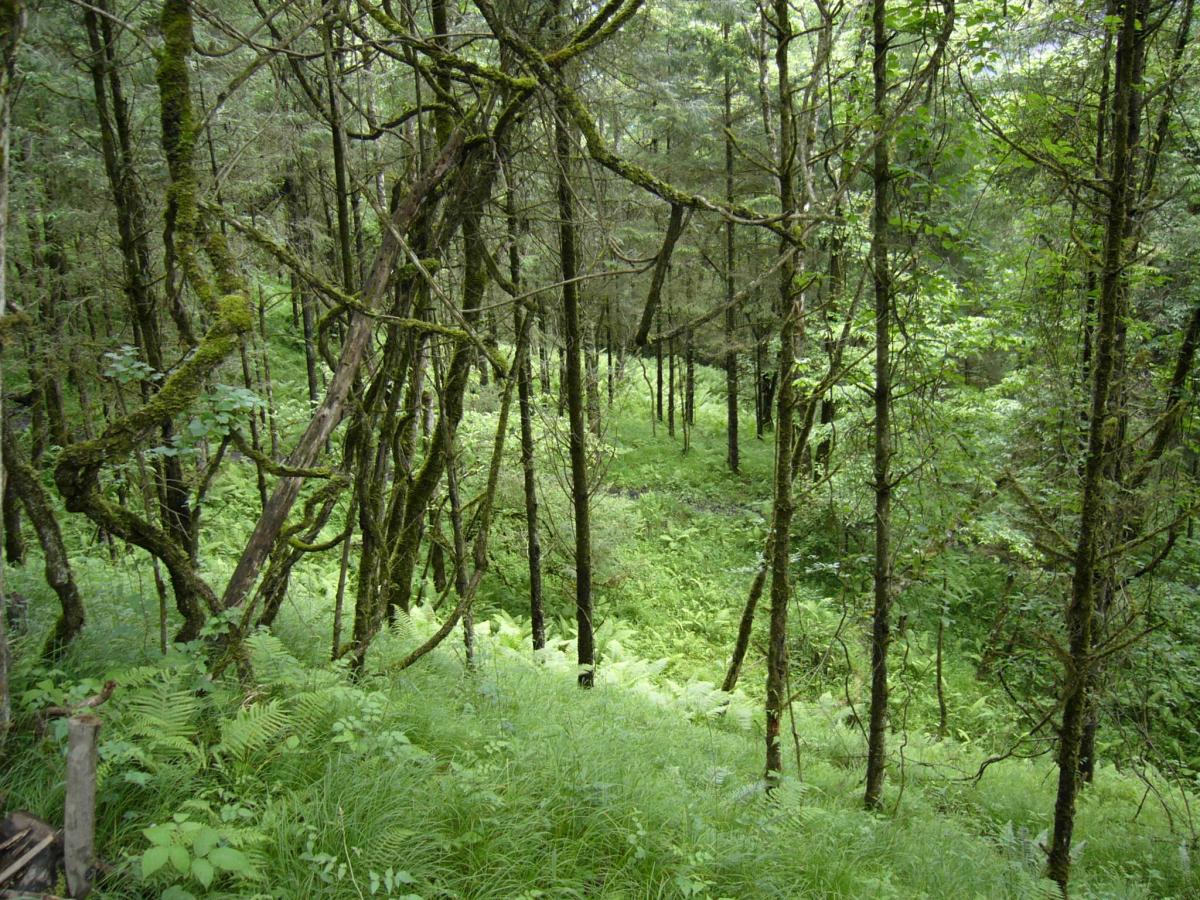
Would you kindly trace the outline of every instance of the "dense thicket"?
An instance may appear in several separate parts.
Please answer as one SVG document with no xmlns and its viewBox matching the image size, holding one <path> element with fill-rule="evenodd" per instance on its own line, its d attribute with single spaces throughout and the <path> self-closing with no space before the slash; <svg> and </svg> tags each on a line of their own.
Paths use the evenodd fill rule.
<svg viewBox="0 0 1200 900">
<path fill-rule="evenodd" d="M 179 652 L 229 708 L 211 707 L 223 738 L 192 749 L 222 759 L 256 748 L 223 730 L 286 702 L 267 690 L 295 604 L 326 659 L 302 666 L 354 692 L 416 676 L 408 670 L 460 632 L 466 683 L 482 675 L 478 636 L 497 613 L 528 622 L 531 658 L 548 661 L 570 638 L 578 686 L 591 689 L 620 654 L 604 631 L 622 621 L 645 656 L 669 648 L 674 673 L 722 683 L 722 703 L 753 697 L 763 716 L 765 794 L 783 805 L 809 745 L 805 711 L 833 704 L 862 745 L 852 758 L 863 816 L 899 814 L 911 733 L 972 747 L 969 778 L 1016 758 L 1053 761 L 1058 791 L 1046 806 L 1045 873 L 1067 895 L 1081 798 L 1112 764 L 1163 807 L 1185 886 L 1197 837 L 1188 791 L 1200 769 L 1198 710 L 1195 370 L 1200 314 L 1194 246 L 1200 209 L 1192 1 L 743 3 L 392 0 L 6 3 L 0 6 L 0 310 L 4 552 L 9 582 L 38 595 L 26 635 L 22 594 L 0 591 L 0 749 L 27 765 L 45 750 L 36 715 L 73 671 L 79 687 L 122 654 L 88 670 L 71 647 L 134 613 L 114 614 L 94 563 L 138 575 L 140 659 L 179 669 Z M 738 539 L 681 527 L 669 505 L 645 515 L 680 560 L 635 557 L 611 505 L 658 491 L 694 511 L 703 503 Z"/>
</svg>

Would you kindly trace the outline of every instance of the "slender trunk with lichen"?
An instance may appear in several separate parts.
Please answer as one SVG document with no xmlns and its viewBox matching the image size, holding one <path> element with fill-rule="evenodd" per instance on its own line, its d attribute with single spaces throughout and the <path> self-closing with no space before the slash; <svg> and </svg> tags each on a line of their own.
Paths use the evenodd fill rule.
<svg viewBox="0 0 1200 900">
<path fill-rule="evenodd" d="M 20 456 L 11 423 L 6 418 L 0 426 L 2 434 L 3 456 L 6 473 L 15 493 L 20 499 L 38 538 L 43 554 L 45 580 L 58 597 L 61 605 L 61 613 L 46 643 L 45 656 L 52 658 L 59 656 L 81 632 L 85 621 L 85 608 L 71 569 L 68 552 L 56 517 L 48 497 L 36 473 Z"/>
<path fill-rule="evenodd" d="M 771 535 L 769 540 L 770 604 L 766 692 L 766 750 L 765 773 L 769 784 L 774 784 L 782 770 L 781 726 L 787 699 L 787 610 L 790 594 L 789 575 L 793 505 L 792 496 L 792 454 L 794 399 L 793 373 L 798 309 L 795 256 L 789 254 L 780 270 L 779 314 L 781 321 L 778 361 L 777 429 Z M 778 174 L 781 211 L 785 217 L 794 213 L 796 208 L 794 181 L 795 139 L 788 53 L 792 37 L 789 0 L 775 0 L 774 10 L 777 39 L 776 57 L 779 99 L 779 139 Z M 785 252 L 790 249 L 785 239 L 780 249 Z"/>
<path fill-rule="evenodd" d="M 20 566 L 24 564 L 26 551 L 23 536 L 21 532 L 22 522 L 20 502 L 9 479 L 4 483 L 2 494 L 4 561 L 8 566 Z"/>
<path fill-rule="evenodd" d="M 16 51 L 25 23 L 25 9 L 22 0 L 0 0 L 0 321 L 7 315 L 7 289 L 6 274 L 8 207 L 8 199 L 11 96 L 14 76 Z M 9 679 L 11 660 L 7 631 L 7 598 L 3 569 L 0 565 L 0 750 L 3 750 L 11 724 L 11 703 Z M 6 479 L 4 453 L 0 449 L 0 492 Z M 3 377 L 0 371 L 0 418 L 5 415 L 3 393 Z M 0 329 L 0 339 L 3 339 L 5 329 Z M 4 524 L 0 520 L 0 531 Z"/>
<path fill-rule="evenodd" d="M 1104 478 L 1117 484 L 1116 490 L 1132 497 L 1138 486 L 1142 485 L 1175 437 L 1190 399 L 1183 390 L 1200 338 L 1200 306 L 1195 306 L 1184 332 L 1166 394 L 1164 411 L 1155 428 L 1151 445 L 1145 456 L 1133 464 L 1133 442 L 1126 440 L 1131 412 L 1123 391 L 1111 391 L 1109 407 L 1118 424 L 1105 451 L 1110 463 Z M 1177 94 L 1186 69 L 1185 57 L 1192 40 L 1195 0 L 1184 0 L 1163 84 L 1161 104 L 1144 153 L 1144 164 L 1136 180 L 1136 192 L 1131 184 L 1130 214 L 1126 228 L 1127 244 L 1125 251 L 1127 258 L 1138 256 L 1142 224 L 1153 203 L 1146 203 L 1155 187 L 1159 161 L 1171 131 L 1172 117 L 1177 114 Z M 1100 725 L 1099 704 L 1100 661 L 1089 684 L 1088 712 L 1081 739 L 1080 776 L 1085 784 L 1094 781 L 1097 762 L 1096 740 Z M 1106 624 L 1113 606 L 1111 600 L 1123 590 L 1124 583 L 1113 561 L 1098 575 L 1096 615 L 1098 625 L 1093 628 L 1092 645 L 1094 652 L 1106 638 Z M 1149 510 L 1141 504 L 1117 506 L 1108 536 L 1125 543 L 1143 535 Z M 1163 549 L 1135 577 L 1143 577 L 1165 560 L 1176 540 L 1178 528 L 1170 528 Z M 1148 98 L 1135 91 L 1129 119 L 1136 127 Z M 1097 139 L 1097 177 L 1103 177 L 1103 141 Z M 1118 308 L 1119 335 L 1125 335 L 1126 308 Z M 1117 342 L 1118 357 L 1124 359 L 1123 336 Z M 1094 288 L 1095 267 L 1088 272 Z M 1123 303 L 1127 302 L 1128 290 L 1122 290 Z M 1114 375 L 1114 383 L 1128 380 Z M 1112 37 L 1106 36 L 1106 48 Z"/>
<path fill-rule="evenodd" d="M 546 637 L 542 582 L 541 550 L 533 426 L 533 381 L 530 339 L 534 312 L 514 303 L 514 334 L 524 349 L 514 363 L 517 372 L 522 466 L 528 563 L 531 631 L 532 646 L 535 651 L 545 647 Z M 506 236 L 508 244 L 509 277 L 515 290 L 519 293 L 521 284 L 521 259 L 518 241 L 518 225 L 516 195 L 513 183 L 514 173 L 509 163 L 510 159 L 506 147 L 504 153 L 506 181 L 505 205 Z M 610 363 L 610 386 L 612 376 Z"/>
<path fill-rule="evenodd" d="M 726 307 L 724 323 L 726 394 L 726 421 L 727 443 L 726 462 L 730 470 L 736 474 L 739 470 L 738 372 L 736 339 L 735 278 L 735 223 L 730 219 L 724 223 L 725 270 L 724 274 Z M 723 73 L 723 109 L 726 203 L 734 203 L 734 149 L 732 107 L 732 80 L 729 62 Z M 723 41 L 728 48 L 730 40 L 730 27 L 727 22 L 723 27 Z"/>
<path fill-rule="evenodd" d="M 1125 0 L 1118 4 L 1119 25 L 1112 98 L 1112 139 L 1095 337 L 1095 353 L 1092 364 L 1087 443 L 1081 487 L 1080 526 L 1074 554 L 1071 594 L 1066 613 L 1069 661 L 1065 671 L 1057 757 L 1058 783 L 1047 873 L 1065 894 L 1069 880 L 1082 733 L 1087 713 L 1088 686 L 1092 667 L 1092 632 L 1096 601 L 1098 555 L 1106 501 L 1104 479 L 1107 411 L 1117 353 L 1118 309 L 1125 279 L 1125 251 L 1132 172 L 1138 132 L 1129 112 L 1137 106 L 1135 73 L 1140 70 L 1139 57 L 1144 51 L 1145 0 Z"/>
<path fill-rule="evenodd" d="M 890 36 L 886 21 L 886 0 L 874 0 L 872 11 L 874 100 L 873 115 L 878 131 L 874 136 L 872 236 L 871 254 L 874 289 L 875 349 L 874 424 L 873 428 L 875 513 L 874 522 L 875 541 L 873 571 L 874 604 L 871 640 L 871 687 L 869 715 L 865 806 L 874 810 L 880 806 L 886 766 L 886 735 L 888 712 L 888 654 L 890 639 L 891 582 L 890 559 L 891 523 L 891 380 L 890 335 L 892 288 L 887 239 L 889 208 L 888 198 L 890 165 L 887 140 L 883 130 L 886 119 L 888 49 Z"/>
<path fill-rule="evenodd" d="M 575 528 L 574 543 L 578 681 L 580 687 L 591 688 L 594 682 L 595 653 L 592 610 L 592 570 L 590 524 L 590 500 L 587 469 L 585 407 L 581 353 L 583 340 L 577 282 L 577 263 L 576 232 L 570 170 L 573 141 L 569 129 L 569 117 L 561 101 L 556 104 L 555 149 L 557 168 L 557 187 L 565 349 L 565 373 L 569 428 L 570 485 Z"/>
<path fill-rule="evenodd" d="M 321 26 L 322 42 L 328 98 L 335 182 L 334 186 L 337 218 L 337 247 L 341 273 L 342 285 L 347 292 L 353 291 L 356 279 L 352 243 L 349 178 L 346 145 L 347 140 L 342 113 L 340 77 L 340 48 L 334 48 L 336 16 L 332 11 Z"/>
</svg>

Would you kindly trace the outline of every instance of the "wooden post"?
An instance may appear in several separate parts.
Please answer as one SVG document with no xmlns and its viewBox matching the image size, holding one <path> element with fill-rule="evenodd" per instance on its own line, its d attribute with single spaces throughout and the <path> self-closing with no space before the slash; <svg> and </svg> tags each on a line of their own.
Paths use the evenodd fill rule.
<svg viewBox="0 0 1200 900">
<path fill-rule="evenodd" d="M 69 895 L 73 898 L 86 898 L 92 889 L 95 827 L 97 740 L 101 722 L 97 716 L 85 713 L 71 717 L 68 724 L 67 783 L 64 817 L 64 865 Z"/>
</svg>

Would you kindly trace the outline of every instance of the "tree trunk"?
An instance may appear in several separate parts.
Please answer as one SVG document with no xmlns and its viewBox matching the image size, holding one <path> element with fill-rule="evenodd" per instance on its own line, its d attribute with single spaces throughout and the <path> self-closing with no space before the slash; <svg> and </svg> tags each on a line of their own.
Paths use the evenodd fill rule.
<svg viewBox="0 0 1200 900">
<path fill-rule="evenodd" d="M 735 226 L 733 220 L 726 220 L 725 225 L 725 292 L 726 308 L 724 322 L 726 391 L 727 465 L 736 474 L 739 470 L 738 376 L 736 338 L 736 312 L 733 305 L 735 294 Z M 723 121 L 725 132 L 725 172 L 726 202 L 732 204 L 734 200 L 734 151 L 732 131 L 732 80 L 728 62 L 723 73 Z M 727 49 L 730 41 L 730 24 L 723 25 L 723 39 Z"/>
<path fill-rule="evenodd" d="M 1070 662 L 1065 668 L 1062 701 L 1063 710 L 1057 758 L 1059 775 L 1047 872 L 1065 894 L 1069 878 L 1082 731 L 1086 720 L 1088 687 L 1092 666 L 1092 632 L 1096 598 L 1097 552 L 1105 514 L 1104 453 L 1106 441 L 1105 424 L 1113 371 L 1116 366 L 1117 313 L 1124 282 L 1124 245 L 1129 215 L 1129 197 L 1133 154 L 1137 145 L 1137 122 L 1130 114 L 1137 102 L 1135 77 L 1144 48 L 1141 26 L 1146 20 L 1146 0 L 1123 0 L 1117 4 L 1120 19 L 1113 86 L 1112 145 L 1110 158 L 1109 201 L 1105 220 L 1095 350 L 1091 372 L 1090 411 L 1081 492 L 1080 528 L 1074 555 L 1071 594 L 1066 613 Z"/>
<path fill-rule="evenodd" d="M 598 363 L 599 355 L 595 338 L 596 331 L 599 327 L 597 322 L 596 329 L 585 324 L 583 328 L 585 345 L 585 389 L 588 431 L 598 437 L 601 430 L 601 420 Z"/>
<path fill-rule="evenodd" d="M 684 402 L 684 418 L 685 432 L 694 424 L 695 400 L 695 357 L 693 335 L 690 327 L 685 333 L 685 379 Z"/>
<path fill-rule="evenodd" d="M 348 164 L 346 156 L 346 136 L 341 110 L 340 87 L 340 48 L 334 48 L 334 31 L 335 13 L 331 11 L 321 29 L 328 99 L 335 182 L 337 222 L 337 244 L 343 288 L 349 293 L 353 293 L 356 279 L 352 247 L 352 231 Z"/>
<path fill-rule="evenodd" d="M 49 499 L 35 472 L 19 458 L 11 423 L 6 420 L 2 423 L 3 441 L 3 457 L 11 486 L 23 504 L 38 537 L 43 552 L 46 583 L 55 591 L 61 605 L 61 614 L 46 644 L 45 653 L 48 657 L 57 657 L 82 630 L 85 619 L 84 605 L 74 580 L 66 547 Z"/>
<path fill-rule="evenodd" d="M 11 566 L 20 566 L 24 564 L 26 551 L 23 537 L 21 531 L 21 513 L 20 502 L 13 488 L 12 479 L 7 479 L 4 483 L 2 494 L 4 546 L 4 554 L 6 563 Z"/>
<path fill-rule="evenodd" d="M 592 589 L 589 493 L 586 451 L 585 415 L 581 365 L 582 337 L 577 282 L 577 249 L 570 170 L 573 140 L 569 131 L 569 111 L 559 99 L 556 104 L 555 143 L 559 216 L 559 228 L 565 340 L 566 394 L 569 419 L 569 451 L 571 474 L 570 481 L 575 530 L 575 562 L 578 683 L 581 688 L 591 688 L 594 682 L 595 654 L 592 613 Z"/>
<path fill-rule="evenodd" d="M 605 306 L 605 328 L 606 332 L 605 343 L 607 400 L 610 408 L 614 398 L 614 383 L 615 375 L 613 357 L 612 300 L 608 299 Z"/>
<path fill-rule="evenodd" d="M 664 384 L 663 357 L 663 340 L 655 340 L 656 376 L 655 410 L 658 422 L 663 422 L 663 388 Z M 658 331 L 662 332 L 661 312 L 658 317 Z"/>
<path fill-rule="evenodd" d="M 533 312 L 514 304 L 514 337 L 524 348 L 521 355 L 514 363 L 517 371 L 521 448 L 529 579 L 530 614 L 532 642 L 534 651 L 545 648 L 546 640 L 543 599 L 537 489 L 532 421 L 533 383 L 532 363 L 529 339 L 533 323 Z M 521 274 L 516 197 L 512 180 L 514 176 L 505 154 L 506 182 L 505 204 L 510 280 L 519 293 Z M 610 370 L 610 398 L 611 402 L 611 374 Z"/>
<path fill-rule="evenodd" d="M 886 122 L 888 45 L 890 40 L 886 20 L 886 0 L 873 0 L 872 16 L 874 57 L 872 66 L 874 89 L 873 113 L 879 129 L 874 136 L 872 240 L 871 250 L 874 288 L 875 345 L 874 442 L 875 541 L 873 574 L 874 602 L 871 644 L 871 691 L 869 716 L 865 805 L 869 810 L 880 807 L 886 767 L 886 736 L 888 713 L 888 652 L 890 640 L 891 580 L 890 562 L 891 449 L 891 370 L 890 347 L 891 297 L 892 290 L 887 237 L 889 209 L 888 197 L 890 164 L 886 136 L 882 131 Z"/>
<path fill-rule="evenodd" d="M 787 699 L 787 611 L 790 595 L 790 540 L 793 509 L 792 488 L 793 386 L 792 372 L 795 356 L 794 340 L 800 312 L 795 283 L 795 255 L 789 255 L 780 269 L 780 333 L 778 406 L 770 560 L 770 607 L 766 691 L 766 751 L 765 774 L 769 785 L 776 783 L 782 770 L 781 726 Z M 778 169 L 781 210 L 785 216 L 794 212 L 794 135 L 788 53 L 792 37 L 789 0 L 775 0 L 774 7 L 777 40 L 776 59 L 778 75 L 780 139 L 779 144 Z M 780 250 L 785 252 L 790 249 L 785 239 Z"/>
<path fill-rule="evenodd" d="M 10 155 L 10 126 L 11 98 L 14 76 L 16 48 L 25 24 L 25 9 L 21 0 L 5 0 L 0 6 L 0 318 L 7 313 L 7 293 L 6 272 Z M 0 751 L 3 751 L 11 724 L 11 711 L 10 679 L 11 657 L 7 631 L 7 608 L 3 566 L 0 566 Z M 7 478 L 4 454 L 0 449 L 0 494 Z M 0 421 L 5 416 L 2 368 L 0 370 Z M 4 521 L 0 518 L 0 531 Z"/>
<path fill-rule="evenodd" d="M 314 297 L 297 273 L 291 273 L 291 289 L 294 308 L 298 310 L 305 350 L 306 377 L 309 401 L 314 405 L 318 402 L 320 390 L 315 329 Z M 303 182 L 297 166 L 293 172 L 285 177 L 283 188 L 287 218 L 287 236 L 293 252 L 302 259 L 307 258 L 311 252 L 302 215 L 302 196 L 304 192 Z"/>
<path fill-rule="evenodd" d="M 667 414 L 668 436 L 674 439 L 676 430 L 675 414 L 676 410 L 676 368 L 675 364 L 676 354 L 675 337 L 669 338 L 667 351 L 668 363 L 667 396 Z M 668 327 L 671 327 L 671 317 L 668 315 Z"/>
<path fill-rule="evenodd" d="M 748 598 L 739 621 L 739 626 L 731 659 L 722 686 L 722 691 L 731 692 L 736 687 L 748 648 L 753 626 L 754 616 L 764 588 L 770 560 L 773 555 L 769 546 L 763 564 L 760 566 L 752 583 Z"/>
</svg>

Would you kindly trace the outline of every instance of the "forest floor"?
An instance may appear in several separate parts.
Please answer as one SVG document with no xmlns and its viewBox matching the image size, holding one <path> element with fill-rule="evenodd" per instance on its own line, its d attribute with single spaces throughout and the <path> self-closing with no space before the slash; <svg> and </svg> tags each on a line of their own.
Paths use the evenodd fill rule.
<svg viewBox="0 0 1200 900">
<path fill-rule="evenodd" d="M 327 660 L 336 564 L 317 560 L 299 569 L 274 634 L 253 637 L 254 690 L 210 677 L 198 648 L 175 649 L 161 657 L 154 642 L 158 611 L 151 574 L 139 557 L 112 559 L 77 533 L 75 565 L 89 605 L 90 625 L 78 645 L 53 669 L 36 662 L 34 650 L 53 609 L 36 561 L 10 575 L 11 586 L 32 598 L 34 634 L 20 649 L 15 695 L 21 713 L 90 693 L 106 677 L 120 684 L 103 713 L 99 852 L 109 868 L 97 896 L 114 897 L 707 898 L 1016 898 L 1054 896 L 1041 872 L 1055 786 L 1050 758 L 1004 759 L 976 778 L 982 762 L 1003 747 L 1004 703 L 975 678 L 970 658 L 952 648 L 947 655 L 948 736 L 937 737 L 930 635 L 908 634 L 896 672 L 892 765 L 882 814 L 861 811 L 864 746 L 860 730 L 865 622 L 843 604 L 853 590 L 800 550 L 793 659 L 812 659 L 810 671 L 795 667 L 785 780 L 769 798 L 762 784 L 761 635 L 757 635 L 737 694 L 717 691 L 758 555 L 769 501 L 772 444 L 744 431 L 742 474 L 726 472 L 716 372 L 703 371 L 689 453 L 649 416 L 644 392 L 620 394 L 609 412 L 595 526 L 599 676 L 591 693 L 574 688 L 568 516 L 552 454 L 541 458 L 550 646 L 535 657 L 529 649 L 519 466 L 505 466 L 490 575 L 479 597 L 477 665 L 467 672 L 458 637 L 401 675 L 388 668 L 436 625 L 440 613 L 420 606 L 371 648 L 371 674 L 357 682 Z M 1184 824 L 1197 798 L 1144 771 L 1140 777 L 1105 765 L 1080 798 L 1073 898 L 1195 898 L 1200 888 Z M 44 737 L 14 737 L 0 780 L 9 807 L 24 807 L 54 822 L 62 813 L 64 736 L 53 727 Z M 249 470 L 215 485 L 208 526 L 219 533 L 258 502 Z M 481 388 L 463 428 L 485 434 L 496 399 Z M 230 555 L 241 538 L 229 528 Z"/>
</svg>

